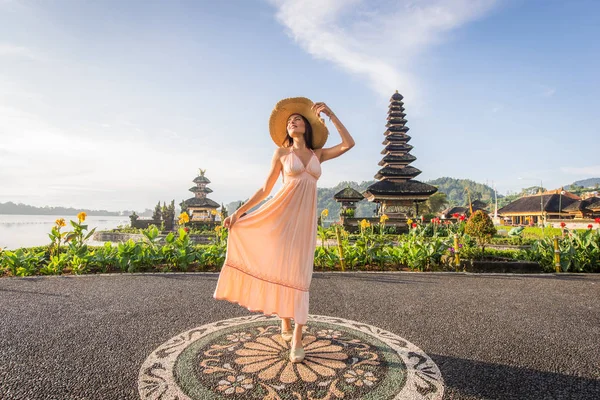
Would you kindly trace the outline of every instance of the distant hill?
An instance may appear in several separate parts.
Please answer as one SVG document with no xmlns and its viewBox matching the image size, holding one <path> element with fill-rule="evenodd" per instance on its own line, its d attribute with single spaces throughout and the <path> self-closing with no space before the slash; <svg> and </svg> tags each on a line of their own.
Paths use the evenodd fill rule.
<svg viewBox="0 0 600 400">
<path fill-rule="evenodd" d="M 438 191 L 446 194 L 449 205 L 464 205 L 468 202 L 465 187 L 470 189 L 472 201 L 479 200 L 491 204 L 494 199 L 494 191 L 492 187 L 466 179 L 443 177 L 425 182 L 437 187 Z M 133 212 L 129 210 L 112 212 L 104 210 L 94 210 L 59 207 L 36 207 L 23 204 L 16 204 L 12 202 L 0 203 L 0 214 L 43 215 L 75 215 L 82 211 L 91 216 L 115 216 L 124 215 L 128 216 Z M 359 183 L 352 181 L 344 181 L 331 188 L 318 188 L 317 195 L 317 205 L 319 214 L 324 208 L 329 210 L 329 219 L 336 219 L 339 214 L 340 206 L 333 198 L 334 194 L 348 186 L 362 193 L 372 184 L 377 181 L 372 180 Z M 356 217 L 369 217 L 374 215 L 376 205 L 364 199 L 357 204 Z M 592 178 L 574 182 L 573 184 L 564 186 L 568 188 L 572 186 L 590 188 L 600 185 L 600 178 Z M 499 208 L 523 195 L 523 193 L 515 194 L 508 196 L 498 195 Z M 230 215 L 236 210 L 242 200 L 238 200 L 225 205 Z M 153 210 L 147 209 L 137 215 L 144 217 L 152 217 Z M 255 210 L 273 196 L 270 196 L 251 210 Z M 537 192 L 537 186 L 523 190 Z"/>
<path fill-rule="evenodd" d="M 600 178 L 590 178 L 588 179 L 580 180 L 575 182 L 570 185 L 566 185 L 565 188 L 570 188 L 574 186 L 588 188 L 595 188 L 597 189 L 600 184 Z"/>
<path fill-rule="evenodd" d="M 43 207 L 38 207 L 22 204 L 23 203 L 16 204 L 12 202 L 5 203 L 0 203 L 0 214 L 25 215 L 76 215 L 80 212 L 84 212 L 90 216 L 110 216 L 129 215 L 118 212 L 111 212 L 104 210 L 96 210 L 80 209 L 61 207 L 51 207 L 47 206 Z"/>
<path fill-rule="evenodd" d="M 466 205 L 468 201 L 467 194 L 465 188 L 468 188 L 470 192 L 472 201 L 477 200 L 490 204 L 494 201 L 494 189 L 487 185 L 479 183 L 466 179 L 459 179 L 447 177 L 440 178 L 428 181 L 426 183 L 437 187 L 439 191 L 446 194 L 449 205 L 455 205 L 459 206 Z M 499 200 L 502 196 L 498 195 Z"/>
<path fill-rule="evenodd" d="M 445 177 L 426 182 L 439 188 L 438 190 L 446 194 L 450 205 L 463 205 L 467 203 L 467 195 L 464 189 L 467 186 L 471 192 L 472 201 L 477 199 L 489 203 L 493 202 L 494 191 L 491 187 L 470 180 Z M 336 219 L 339 214 L 340 208 L 340 204 L 334 200 L 333 196 L 338 192 L 349 186 L 361 193 L 365 191 L 369 186 L 376 182 L 376 180 L 372 180 L 359 183 L 352 181 L 342 181 L 335 186 L 330 188 L 318 188 L 317 195 L 317 206 L 319 214 L 324 209 L 328 209 L 329 213 L 329 220 Z M 355 217 L 371 217 L 375 215 L 376 204 L 363 199 L 357 205 Z M 225 205 L 230 215 L 239 206 L 239 200 Z M 499 200 L 502 196 L 498 195 Z M 252 208 L 255 209 L 261 205 Z"/>
<path fill-rule="evenodd" d="M 357 183 L 352 181 L 344 181 L 331 188 L 317 188 L 317 208 L 319 213 L 324 209 L 328 209 L 329 215 L 328 219 L 336 219 L 339 214 L 340 208 L 340 204 L 333 199 L 334 194 L 348 186 L 349 186 L 362 193 L 370 185 L 375 182 L 374 180 L 372 181 L 365 181 L 361 183 Z M 375 205 L 365 200 L 358 202 L 355 216 L 360 217 L 374 216 Z M 240 203 L 248 200 L 249 199 L 231 202 L 225 205 L 229 215 L 237 209 Z M 255 210 L 266 201 L 270 199 L 273 196 L 270 196 L 259 204 L 251 209 L 251 211 Z"/>
</svg>

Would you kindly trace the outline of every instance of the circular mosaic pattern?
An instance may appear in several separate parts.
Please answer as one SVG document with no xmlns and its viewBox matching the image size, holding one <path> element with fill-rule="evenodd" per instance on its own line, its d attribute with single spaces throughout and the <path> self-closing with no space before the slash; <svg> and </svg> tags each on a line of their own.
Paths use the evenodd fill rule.
<svg viewBox="0 0 600 400">
<path fill-rule="evenodd" d="M 266 399 L 275 400 L 294 399 L 325 400 L 345 398 L 358 399 L 442 399 L 444 390 L 443 381 L 437 365 L 417 347 L 393 333 L 366 324 L 333 317 L 310 315 L 303 336 L 305 358 L 302 363 L 289 362 L 289 342 L 285 342 L 280 335 L 280 319 L 274 316 L 254 315 L 221 321 L 191 329 L 165 342 L 146 359 L 139 373 L 138 389 L 142 399 L 188 400 L 213 399 Z"/>
</svg>

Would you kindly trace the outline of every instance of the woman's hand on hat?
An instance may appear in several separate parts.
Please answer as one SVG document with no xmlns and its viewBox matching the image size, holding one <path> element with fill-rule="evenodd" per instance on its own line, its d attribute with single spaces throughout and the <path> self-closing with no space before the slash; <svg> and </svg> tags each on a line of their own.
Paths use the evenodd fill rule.
<svg viewBox="0 0 600 400">
<path fill-rule="evenodd" d="M 322 112 L 331 119 L 331 118 L 334 114 L 330 108 L 325 103 L 321 102 L 317 102 L 318 103 L 314 103 L 311 109 L 316 113 L 317 117 L 321 117 L 318 115 Z"/>
</svg>

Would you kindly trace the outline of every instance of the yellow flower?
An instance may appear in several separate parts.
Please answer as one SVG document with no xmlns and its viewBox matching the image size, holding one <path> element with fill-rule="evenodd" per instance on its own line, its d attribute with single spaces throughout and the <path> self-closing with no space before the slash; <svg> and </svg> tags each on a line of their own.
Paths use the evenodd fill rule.
<svg viewBox="0 0 600 400">
<path fill-rule="evenodd" d="M 218 233 L 221 231 L 222 227 L 221 225 L 217 225 L 216 227 L 215 225 L 215 232 Z"/>
<path fill-rule="evenodd" d="M 413 221 L 412 219 L 408 219 L 407 222 L 408 225 L 411 225 Z"/>
<path fill-rule="evenodd" d="M 56 224 L 58 227 L 62 227 L 66 226 L 66 223 L 64 218 L 61 218 L 56 220 Z"/>
<path fill-rule="evenodd" d="M 370 227 L 371 224 L 365 219 L 363 219 L 360 223 L 360 225 L 362 229 L 366 229 L 366 228 Z"/>
<path fill-rule="evenodd" d="M 185 223 L 189 222 L 189 216 L 186 212 L 182 212 L 179 217 L 179 224 Z"/>
<path fill-rule="evenodd" d="M 389 218 L 386 214 L 382 214 L 384 215 L 381 215 L 380 219 L 380 223 L 385 223 L 385 220 L 386 222 Z"/>
<path fill-rule="evenodd" d="M 328 209 L 324 209 L 321 213 L 322 218 L 323 217 L 327 217 L 328 215 Z"/>
<path fill-rule="evenodd" d="M 214 215 L 218 214 L 217 213 L 216 209 L 212 209 L 214 210 L 211 210 L 211 214 Z"/>
<path fill-rule="evenodd" d="M 77 216 L 78 219 L 81 224 L 82 222 L 86 220 L 85 219 L 87 215 L 85 212 L 80 212 Z"/>
</svg>

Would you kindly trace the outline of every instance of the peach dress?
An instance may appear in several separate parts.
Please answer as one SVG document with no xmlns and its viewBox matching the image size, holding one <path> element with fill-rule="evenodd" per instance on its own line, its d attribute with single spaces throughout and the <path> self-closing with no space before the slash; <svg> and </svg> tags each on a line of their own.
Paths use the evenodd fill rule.
<svg viewBox="0 0 600 400">
<path fill-rule="evenodd" d="M 314 151 L 306 167 L 290 147 L 289 153 L 282 156 L 284 183 L 281 189 L 258 209 L 238 219 L 229 231 L 226 256 L 213 297 L 219 300 L 226 300 L 237 303 L 252 311 L 260 311 L 267 315 L 275 314 L 282 318 L 293 318 L 297 324 L 307 324 L 309 301 L 309 288 L 311 283 L 317 230 L 317 181 L 322 173 L 320 163 Z"/>
</svg>

